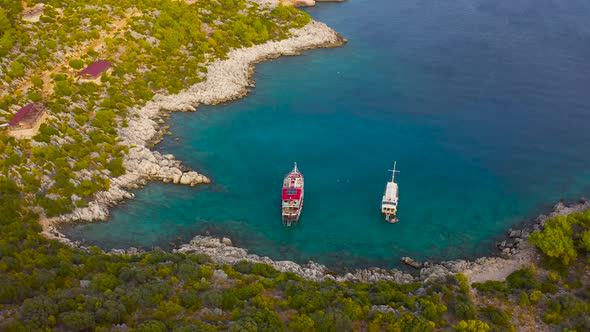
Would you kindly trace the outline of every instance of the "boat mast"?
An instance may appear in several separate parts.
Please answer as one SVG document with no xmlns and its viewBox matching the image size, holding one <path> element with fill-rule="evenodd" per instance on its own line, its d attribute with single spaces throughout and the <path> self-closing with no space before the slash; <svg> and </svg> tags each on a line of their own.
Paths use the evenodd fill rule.
<svg viewBox="0 0 590 332">
<path fill-rule="evenodd" d="M 392 170 L 388 170 L 392 172 L 392 178 L 391 182 L 394 182 L 395 177 L 395 173 L 399 173 L 401 171 L 397 171 L 396 168 L 396 161 L 394 161 L 394 168 Z"/>
</svg>

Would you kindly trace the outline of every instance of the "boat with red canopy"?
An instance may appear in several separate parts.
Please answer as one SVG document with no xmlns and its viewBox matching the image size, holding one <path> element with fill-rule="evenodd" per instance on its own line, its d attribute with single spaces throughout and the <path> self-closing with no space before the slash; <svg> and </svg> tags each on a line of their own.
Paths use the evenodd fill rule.
<svg viewBox="0 0 590 332">
<path fill-rule="evenodd" d="M 294 163 L 294 167 L 292 171 L 286 175 L 283 182 L 282 195 L 282 216 L 283 224 L 287 226 L 296 225 L 300 216 L 303 205 L 304 197 L 304 180 L 303 175 L 298 171 L 297 163 Z"/>
</svg>

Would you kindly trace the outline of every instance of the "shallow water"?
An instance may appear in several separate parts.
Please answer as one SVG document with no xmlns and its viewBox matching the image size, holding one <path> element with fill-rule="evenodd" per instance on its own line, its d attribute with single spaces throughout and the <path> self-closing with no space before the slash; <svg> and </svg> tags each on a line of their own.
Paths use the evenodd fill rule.
<svg viewBox="0 0 590 332">
<path fill-rule="evenodd" d="M 136 192 L 137 198 L 114 209 L 110 222 L 67 227 L 64 232 L 73 238 L 108 248 L 132 246 L 169 246 L 171 242 L 185 241 L 198 234 L 224 235 L 257 254 L 303 262 L 310 259 L 335 267 L 396 266 L 401 256 L 409 255 L 419 259 L 448 259 L 493 253 L 493 242 L 512 225 L 546 210 L 558 199 L 590 195 L 590 129 L 590 94 L 586 93 L 590 82 L 590 5 L 580 0 L 565 2 L 543 0 L 499 2 L 495 0 L 456 1 L 414 0 L 358 0 L 320 5 L 308 11 L 316 19 L 327 23 L 350 40 L 344 48 L 311 51 L 300 57 L 285 57 L 257 66 L 257 86 L 247 98 L 221 106 L 200 107 L 196 113 L 173 114 L 170 136 L 157 148 L 164 153 L 170 153 L 213 179 L 213 185 L 194 188 L 153 183 Z M 306 200 L 299 227 L 283 228 L 280 218 L 280 187 L 283 178 L 297 160 L 306 180 Z M 399 224 L 388 225 L 379 214 L 380 200 L 394 160 L 398 161 L 400 194 Z"/>
</svg>

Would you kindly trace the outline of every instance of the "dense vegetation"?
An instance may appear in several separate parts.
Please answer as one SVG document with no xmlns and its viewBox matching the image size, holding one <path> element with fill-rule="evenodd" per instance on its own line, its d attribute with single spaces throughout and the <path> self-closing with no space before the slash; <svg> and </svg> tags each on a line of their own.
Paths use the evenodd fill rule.
<svg viewBox="0 0 590 332">
<path fill-rule="evenodd" d="M 287 37 L 289 29 L 303 26 L 310 20 L 308 15 L 293 8 L 280 6 L 271 10 L 243 0 L 199 1 L 189 5 L 185 1 L 162 0 L 97 0 L 51 0 L 42 2 L 46 4 L 39 22 L 32 23 L 21 20 L 22 5 L 20 1 L 0 0 L 0 86 L 4 86 L 0 100 L 0 116 L 4 111 L 4 121 L 9 120 L 14 112 L 30 102 L 40 102 L 48 109 L 50 118 L 32 140 L 16 140 L 0 134 L 0 175 L 9 179 L 4 185 L 16 185 L 22 193 L 22 204 L 51 217 L 86 205 L 96 192 L 109 188 L 109 177 L 124 174 L 123 155 L 129 147 L 120 145 L 116 129 L 126 126 L 129 108 L 139 107 L 158 93 L 176 93 L 204 78 L 207 62 L 223 57 L 230 49 Z M 99 82 L 84 82 L 76 79 L 76 72 L 96 60 L 110 60 L 114 69 L 110 75 L 103 74 Z M 31 7 L 42 1 L 27 0 L 26 5 Z"/>
<path fill-rule="evenodd" d="M 533 235 L 533 241 L 546 253 L 541 266 L 531 266 L 513 273 L 503 282 L 491 281 L 471 286 L 462 274 L 433 282 L 401 285 L 390 282 L 363 283 L 359 282 L 307 281 L 291 273 L 281 273 L 266 265 L 244 261 L 233 266 L 212 264 L 207 256 L 168 253 L 157 250 L 139 255 L 106 255 L 97 248 L 82 249 L 70 248 L 56 241 L 49 241 L 39 235 L 40 228 L 36 215 L 19 207 L 19 192 L 17 186 L 4 184 L 1 194 L 0 251 L 0 330 L 11 331 L 49 330 L 98 331 L 345 331 L 356 330 L 379 331 L 426 331 L 448 329 L 459 331 L 511 331 L 519 327 L 559 329 L 570 331 L 587 331 L 590 327 L 590 289 L 586 235 L 590 228 L 590 212 L 551 220 L 543 232 Z M 555 235 L 552 224 L 564 222 L 563 233 L 570 235 L 576 259 L 565 261 L 546 248 Z"/>
<path fill-rule="evenodd" d="M 292 274 L 283 274 L 266 265 L 242 262 L 233 266 L 214 266 L 205 256 L 172 254 L 159 251 L 133 256 L 105 255 L 95 247 L 86 251 L 68 248 L 55 241 L 48 241 L 40 236 L 36 216 L 19 209 L 17 189 L 5 192 L 1 212 L 8 217 L 2 220 L 0 248 L 0 297 L 2 321 L 0 329 L 10 331 L 63 329 L 79 331 L 91 330 L 104 331 L 133 329 L 133 331 L 215 331 L 219 330 L 242 331 L 346 331 L 350 329 L 424 331 L 457 323 L 458 330 L 468 330 L 470 326 L 490 326 L 490 323 L 475 320 L 483 317 L 473 308 L 473 315 L 463 314 L 462 306 L 473 306 L 468 287 L 461 277 L 423 286 L 419 284 L 401 285 L 383 282 L 371 284 L 361 283 L 310 282 Z M 444 316 L 449 311 L 461 312 L 464 323 Z"/>
<path fill-rule="evenodd" d="M 507 278 L 505 282 L 488 281 L 480 284 L 474 283 L 473 286 L 488 303 L 499 303 L 505 308 L 515 308 L 521 316 L 540 317 L 545 324 L 559 327 L 565 331 L 590 331 L 590 229 L 590 211 L 581 214 L 577 213 L 564 217 L 559 216 L 553 219 L 548 220 L 542 232 L 533 233 L 529 240 L 543 252 L 543 258 L 540 266 L 532 266 L 514 273 Z"/>
<path fill-rule="evenodd" d="M 122 157 L 127 148 L 118 143 L 116 129 L 125 125 L 128 109 L 144 103 L 157 93 L 173 93 L 204 78 L 206 62 L 224 56 L 232 48 L 286 37 L 290 28 L 303 26 L 310 17 L 290 7 L 278 7 L 271 11 L 240 0 L 186 2 L 166 0 L 26 0 L 28 8 L 40 2 L 47 3 L 39 23 L 26 23 L 19 18 L 23 9 L 21 1 L 0 0 L 0 80 L 4 88 L 0 106 L 6 120 L 23 104 L 42 101 L 49 109 L 50 119 L 32 140 L 16 140 L 0 134 L 0 330 L 5 331 L 287 331 L 419 331 L 442 330 L 469 331 L 509 331 L 521 327 L 590 331 L 590 293 L 588 265 L 590 246 L 590 212 L 549 220 L 543 232 L 533 234 L 530 239 L 544 254 L 543 264 L 519 270 L 502 282 L 491 281 L 470 287 L 463 274 L 432 282 L 401 285 L 390 282 L 311 282 L 289 273 L 281 273 L 266 265 L 242 262 L 233 266 L 213 264 L 207 256 L 166 253 L 158 250 L 140 255 L 106 255 L 99 248 L 75 249 L 40 236 L 39 213 L 51 216 L 85 205 L 94 193 L 109 186 L 108 177 L 123 174 Z M 114 62 L 114 72 L 101 78 L 101 84 L 76 82 L 73 73 L 99 58 Z"/>
</svg>

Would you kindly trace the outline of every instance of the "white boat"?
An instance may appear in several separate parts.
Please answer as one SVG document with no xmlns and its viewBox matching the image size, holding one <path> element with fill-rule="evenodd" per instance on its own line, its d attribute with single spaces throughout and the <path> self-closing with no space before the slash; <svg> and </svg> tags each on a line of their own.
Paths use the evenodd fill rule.
<svg viewBox="0 0 590 332">
<path fill-rule="evenodd" d="M 398 207 L 398 196 L 399 194 L 398 185 L 395 181 L 395 173 L 400 173 L 396 169 L 396 162 L 394 162 L 394 167 L 391 171 L 392 175 L 391 181 L 387 182 L 384 194 L 382 199 L 381 210 L 382 215 L 384 215 L 386 220 L 391 223 L 395 223 L 399 220 L 396 216 Z"/>
</svg>

